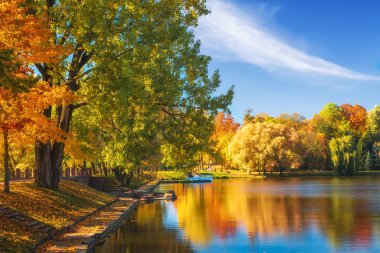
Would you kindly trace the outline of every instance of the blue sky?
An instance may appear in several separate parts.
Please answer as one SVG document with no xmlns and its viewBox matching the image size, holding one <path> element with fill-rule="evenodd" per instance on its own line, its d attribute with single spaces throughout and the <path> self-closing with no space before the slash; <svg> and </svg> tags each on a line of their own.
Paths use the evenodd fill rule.
<svg viewBox="0 0 380 253">
<path fill-rule="evenodd" d="M 380 0 L 318 0 L 314 1 L 304 0 L 208 0 L 207 5 L 212 14 L 201 18 L 194 35 L 202 41 L 202 52 L 211 56 L 213 60 L 209 70 L 220 69 L 223 90 L 235 84 L 235 96 L 231 110 L 237 121 L 241 121 L 246 110 L 250 108 L 255 113 L 268 113 L 275 116 L 284 113 L 298 112 L 309 118 L 320 110 L 326 102 L 360 104 L 369 109 L 380 103 Z"/>
</svg>

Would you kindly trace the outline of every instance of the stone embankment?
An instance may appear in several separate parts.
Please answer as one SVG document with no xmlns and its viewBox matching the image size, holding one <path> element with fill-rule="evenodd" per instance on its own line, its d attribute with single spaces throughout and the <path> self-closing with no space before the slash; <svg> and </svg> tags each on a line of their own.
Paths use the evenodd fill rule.
<svg viewBox="0 0 380 253">
<path fill-rule="evenodd" d="M 122 222 L 134 209 L 136 207 L 139 200 L 138 198 L 133 198 L 136 193 L 141 195 L 140 201 L 148 196 L 160 182 L 159 180 L 154 180 L 142 186 L 137 190 L 132 192 L 128 192 L 119 197 L 118 201 L 111 204 L 101 209 L 69 228 L 64 233 L 57 233 L 51 238 L 37 248 L 36 252 L 88 252 L 92 250 L 95 245 L 104 241 L 108 234 L 116 230 Z"/>
</svg>

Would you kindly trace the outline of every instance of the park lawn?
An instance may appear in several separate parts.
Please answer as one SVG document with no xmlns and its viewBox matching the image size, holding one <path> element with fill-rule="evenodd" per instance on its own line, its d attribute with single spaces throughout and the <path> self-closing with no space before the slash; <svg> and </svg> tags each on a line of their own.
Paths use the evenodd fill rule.
<svg viewBox="0 0 380 253">
<path fill-rule="evenodd" d="M 157 177 L 158 179 L 167 180 L 184 180 L 186 175 L 186 173 L 181 171 L 158 171 L 157 173 Z"/>
<path fill-rule="evenodd" d="M 11 184 L 11 193 L 7 194 L 0 192 L 0 205 L 9 207 L 18 211 L 39 221 L 59 229 L 72 224 L 81 217 L 94 211 L 98 208 L 114 200 L 114 197 L 78 183 L 69 181 L 61 181 L 59 191 L 54 191 L 39 187 L 32 183 L 19 183 Z M 32 231 L 26 223 L 10 219 L 0 216 L 0 252 L 26 252 L 27 248 L 32 246 L 47 234 Z"/>
<path fill-rule="evenodd" d="M 199 172 L 199 174 L 204 175 L 211 175 L 214 179 L 218 179 L 239 178 L 247 178 L 254 177 L 254 175 L 249 175 L 246 171 L 238 170 L 230 170 L 225 172 L 216 171 L 218 172 L 210 171 L 203 171 Z"/>
<path fill-rule="evenodd" d="M 249 175 L 246 171 L 238 170 L 230 170 L 226 172 L 219 172 L 221 171 L 216 172 L 212 171 L 202 171 L 196 172 L 202 175 L 209 175 L 213 176 L 214 179 L 233 178 L 245 178 L 254 177 L 254 175 Z M 184 180 L 186 176 L 186 173 L 181 171 L 158 171 L 157 174 L 157 178 L 165 180 Z"/>
<path fill-rule="evenodd" d="M 211 175 L 215 179 L 243 178 L 264 178 L 262 173 L 260 174 L 256 171 L 249 174 L 244 170 L 237 170 L 233 169 L 226 171 L 221 171 L 217 167 L 216 171 L 199 171 L 196 173 L 203 175 Z M 283 171 L 283 174 L 280 174 L 280 172 L 272 172 L 268 171 L 266 176 L 270 178 L 295 177 L 325 176 L 336 176 L 336 171 L 331 171 L 309 170 L 304 171 L 294 170 Z M 185 177 L 185 173 L 178 171 L 157 171 L 157 178 L 165 180 L 183 180 Z M 359 172 L 359 175 L 374 175 L 377 173 L 371 172 Z M 377 174 L 378 176 L 380 174 L 378 171 Z"/>
</svg>

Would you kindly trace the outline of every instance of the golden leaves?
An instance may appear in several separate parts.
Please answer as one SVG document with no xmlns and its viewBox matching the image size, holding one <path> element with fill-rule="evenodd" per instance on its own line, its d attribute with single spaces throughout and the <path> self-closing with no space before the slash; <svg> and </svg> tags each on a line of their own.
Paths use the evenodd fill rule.
<svg viewBox="0 0 380 253">
<path fill-rule="evenodd" d="M 37 86 L 31 89 L 27 92 L 23 92 L 17 94 L 5 88 L 0 88 L 0 128 L 9 130 L 15 135 L 12 137 L 18 136 L 18 138 L 11 138 L 15 141 L 22 140 L 21 145 L 32 144 L 36 140 L 46 143 L 49 141 L 58 141 L 62 142 L 66 139 L 67 135 L 57 124 L 56 121 L 48 117 L 44 113 L 50 106 L 63 106 L 66 104 L 73 103 L 78 97 L 65 87 L 52 87 L 41 81 Z M 24 138 L 19 138 L 21 134 Z"/>
<path fill-rule="evenodd" d="M 33 63 L 39 62 L 50 63 L 55 63 L 59 61 L 62 56 L 70 52 L 70 48 L 56 45 L 52 39 L 50 30 L 46 24 L 47 18 L 43 17 L 37 17 L 28 13 L 28 8 L 25 7 L 25 0 L 6 0 L 0 2 L 0 51 L 7 50 L 11 50 L 13 53 L 15 63 L 22 65 L 14 75 L 18 78 L 26 78 L 25 73 L 33 72 L 28 66 Z"/>
</svg>

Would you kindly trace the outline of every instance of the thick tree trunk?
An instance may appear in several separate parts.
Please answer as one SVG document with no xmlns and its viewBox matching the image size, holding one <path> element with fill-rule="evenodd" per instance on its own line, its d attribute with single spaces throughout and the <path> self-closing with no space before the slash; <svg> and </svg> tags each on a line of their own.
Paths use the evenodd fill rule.
<svg viewBox="0 0 380 253">
<path fill-rule="evenodd" d="M 9 155 L 8 136 L 8 130 L 4 129 L 3 131 L 4 145 L 4 168 L 5 172 L 4 177 L 4 192 L 9 193 L 10 191 L 10 186 L 9 188 L 10 182 L 10 176 L 9 159 Z"/>
<path fill-rule="evenodd" d="M 49 188 L 56 190 L 58 189 L 59 180 L 60 172 L 62 164 L 64 151 L 64 143 L 56 142 L 51 145 L 49 142 L 46 144 L 37 141 L 35 147 L 35 165 L 37 174 L 36 177 L 35 182 L 40 185 Z M 60 122 L 59 126 L 63 131 L 68 132 L 69 130 L 69 125 L 72 118 L 73 105 L 67 105 L 62 108 L 60 118 Z M 44 114 L 50 114 L 48 112 Z"/>
<path fill-rule="evenodd" d="M 52 173 L 51 156 L 51 152 L 50 143 L 45 144 L 38 141 L 37 141 L 35 145 L 35 166 L 36 170 L 35 181 L 38 185 L 53 189 L 52 182 Z"/>
</svg>

